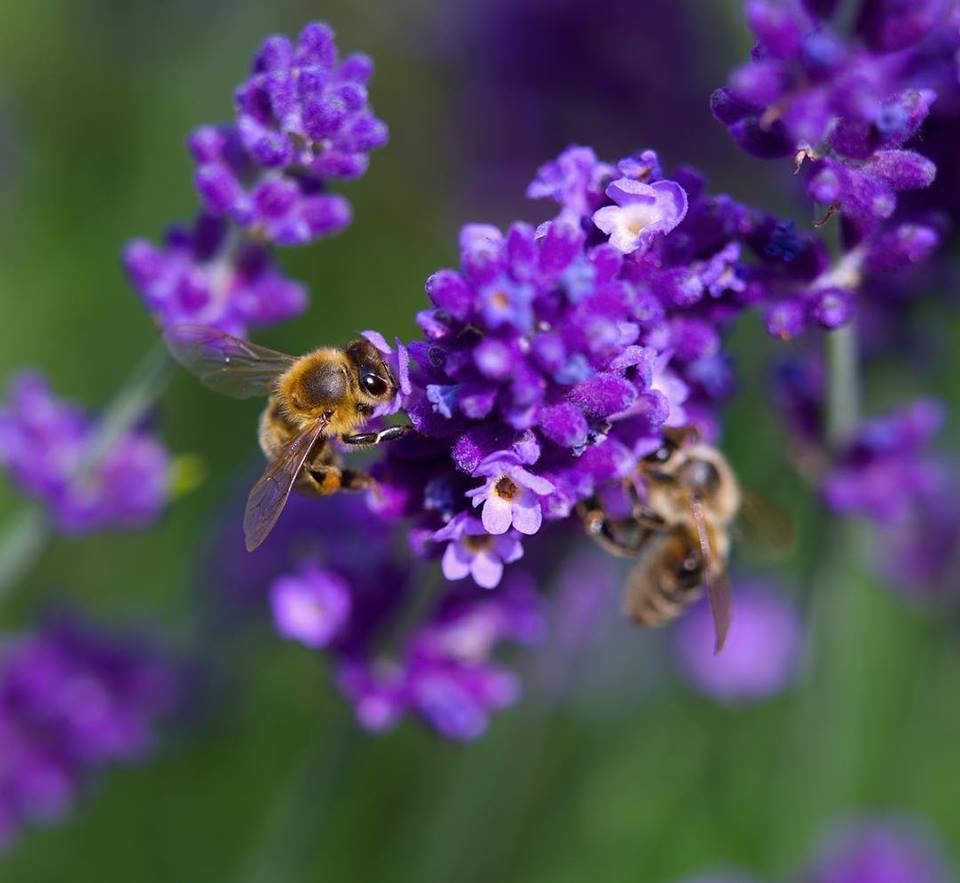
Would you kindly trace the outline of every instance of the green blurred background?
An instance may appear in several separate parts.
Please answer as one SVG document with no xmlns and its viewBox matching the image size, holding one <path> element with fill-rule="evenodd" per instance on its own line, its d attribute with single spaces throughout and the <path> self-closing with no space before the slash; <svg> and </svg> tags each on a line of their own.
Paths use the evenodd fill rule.
<svg viewBox="0 0 960 883">
<path fill-rule="evenodd" d="M 811 664 L 799 688 L 773 701 L 735 711 L 690 693 L 669 670 L 664 636 L 635 632 L 617 620 L 614 598 L 580 654 L 565 659 L 567 692 L 559 699 L 541 687 L 554 647 L 518 660 L 528 698 L 499 717 L 478 745 L 447 746 L 414 724 L 374 739 L 356 731 L 315 656 L 274 636 L 267 624 L 224 632 L 204 648 L 217 663 L 187 721 L 167 728 L 148 764 L 107 773 L 64 825 L 30 832 L 0 864 L 2 881 L 363 881 L 668 881 L 695 870 L 738 864 L 767 879 L 795 871 L 825 822 L 857 810 L 908 810 L 925 816 L 960 861 L 959 662 L 954 622 L 912 609 L 869 576 L 865 538 L 826 524 L 788 465 L 764 389 L 767 340 L 750 320 L 736 334 L 745 387 L 731 409 L 726 446 L 744 481 L 790 507 L 802 528 L 796 553 L 774 569 L 812 618 Z M 157 335 L 118 266 L 122 244 L 135 234 L 157 238 L 170 220 L 189 218 L 196 206 L 184 137 L 196 124 L 230 117 L 232 91 L 262 37 L 322 17 L 336 28 L 342 50 L 364 49 L 377 60 L 372 105 L 391 126 L 392 144 L 374 156 L 369 175 L 346 188 L 357 218 L 344 235 L 281 256 L 285 268 L 312 289 L 308 315 L 257 338 L 295 353 L 368 327 L 411 339 L 426 275 L 455 260 L 456 228 L 466 220 L 543 219 L 546 210 L 518 199 L 535 166 L 572 141 L 597 142 L 609 157 L 661 143 L 690 147 L 665 159 L 703 165 L 715 188 L 790 211 L 792 184 L 784 170 L 744 160 L 709 116 L 708 94 L 750 47 L 738 1 L 634 4 L 637 16 L 681 14 L 687 46 L 674 69 L 652 73 L 650 106 L 628 107 L 598 130 L 572 105 L 564 122 L 545 134 L 546 152 L 502 167 L 488 146 L 510 147 L 468 103 L 486 74 L 483 52 L 464 53 L 458 23 L 483 14 L 483 3 L 401 0 L 129 3 L 119 0 L 5 2 L 0 14 L 0 382 L 27 364 L 47 371 L 57 392 L 96 408 L 105 404 Z M 67 601 L 107 622 L 148 621 L 188 652 L 211 594 L 200 563 L 224 507 L 257 463 L 252 430 L 258 405 L 212 397 L 179 373 L 158 408 L 158 426 L 174 452 L 197 452 L 207 464 L 207 481 L 150 532 L 55 541 L 0 607 L 4 629 L 26 628 L 47 605 Z M 878 406 L 921 388 L 958 401 L 954 359 L 908 377 L 892 362 L 875 377 Z M 682 68 L 688 81 L 682 106 L 660 87 Z M 640 44 L 597 49 L 624 54 L 646 76 Z M 19 499 L 1 486 L 0 518 L 14 518 Z M 537 14 L 550 18 L 550 4 L 533 2 Z"/>
</svg>

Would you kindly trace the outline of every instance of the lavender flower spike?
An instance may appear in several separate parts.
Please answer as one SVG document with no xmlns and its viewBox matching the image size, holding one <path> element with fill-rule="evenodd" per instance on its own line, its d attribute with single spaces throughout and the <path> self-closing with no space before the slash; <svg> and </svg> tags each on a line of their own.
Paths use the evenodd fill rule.
<svg viewBox="0 0 960 883">
<path fill-rule="evenodd" d="M 497 452 L 487 457 L 479 466 L 473 474 L 486 477 L 485 483 L 480 487 L 467 492 L 466 496 L 472 500 L 474 507 L 483 506 L 481 518 L 487 532 L 494 535 L 505 534 L 512 526 L 522 534 L 533 535 L 539 530 L 542 522 L 542 512 L 539 498 L 552 493 L 556 488 L 551 482 L 528 471 L 521 466 L 519 458 L 510 452 Z"/>
<path fill-rule="evenodd" d="M 593 221 L 599 229 L 610 236 L 610 244 L 623 254 L 646 253 L 656 236 L 665 235 L 674 229 L 686 216 L 688 204 L 685 190 L 676 182 L 664 180 L 648 184 L 629 178 L 620 178 L 607 186 L 606 193 L 617 204 L 601 208 L 593 214 Z"/>
</svg>

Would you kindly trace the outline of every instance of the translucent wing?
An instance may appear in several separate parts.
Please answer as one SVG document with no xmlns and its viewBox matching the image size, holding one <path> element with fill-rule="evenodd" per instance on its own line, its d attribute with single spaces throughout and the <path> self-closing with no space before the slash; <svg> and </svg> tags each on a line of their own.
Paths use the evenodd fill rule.
<svg viewBox="0 0 960 883">
<path fill-rule="evenodd" d="M 715 654 L 719 653 L 722 649 L 728 633 L 731 619 L 731 593 L 724 562 L 719 559 L 710 538 L 709 528 L 700 501 L 694 497 L 691 501 L 691 508 L 703 562 L 705 579 L 715 630 Z"/>
<path fill-rule="evenodd" d="M 738 533 L 743 538 L 744 544 L 764 558 L 781 558 L 789 554 L 795 542 L 796 536 L 796 526 L 790 513 L 773 501 L 757 493 L 743 491 L 740 518 L 737 525 Z"/>
<path fill-rule="evenodd" d="M 260 480 L 253 487 L 249 495 L 244 516 L 244 528 L 246 548 L 251 553 L 264 541 L 278 520 L 295 482 L 314 444 L 321 435 L 328 421 L 322 419 L 316 421 L 292 439 L 276 458 L 268 466 Z"/>
<path fill-rule="evenodd" d="M 203 325 L 179 324 L 167 329 L 164 335 L 165 342 L 173 358 L 214 391 L 237 398 L 245 398 L 271 395 L 276 379 L 295 363 L 295 358 Z"/>
</svg>

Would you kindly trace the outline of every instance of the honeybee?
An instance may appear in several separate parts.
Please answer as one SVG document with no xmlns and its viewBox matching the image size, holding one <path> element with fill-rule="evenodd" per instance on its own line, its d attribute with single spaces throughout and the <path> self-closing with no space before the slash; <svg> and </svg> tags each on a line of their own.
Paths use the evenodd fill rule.
<svg viewBox="0 0 960 883">
<path fill-rule="evenodd" d="M 624 613 L 641 625 L 658 626 L 674 620 L 707 589 L 715 627 L 715 652 L 721 651 L 730 626 L 731 604 L 727 568 L 730 549 L 730 527 L 741 506 L 742 493 L 732 468 L 718 449 L 698 442 L 693 429 L 669 430 L 663 445 L 639 464 L 637 476 L 625 485 L 633 508 L 628 518 L 611 518 L 596 498 L 580 505 L 579 512 L 588 534 L 613 554 L 639 559 L 629 575 L 623 598 Z"/>
<path fill-rule="evenodd" d="M 379 406 L 389 403 L 398 390 L 398 382 L 374 345 L 361 337 L 342 348 L 322 347 L 297 358 L 252 343 L 205 326 L 184 324 L 170 327 L 163 336 L 173 357 L 214 391 L 237 398 L 269 396 L 268 403 L 260 418 L 258 440 L 269 465 L 248 496 L 244 518 L 246 549 L 253 552 L 271 532 L 293 488 L 322 496 L 341 490 L 362 490 L 374 485 L 368 474 L 344 467 L 332 438 L 360 448 L 395 439 L 409 430 L 408 426 L 392 426 L 377 432 L 358 432 Z"/>
</svg>

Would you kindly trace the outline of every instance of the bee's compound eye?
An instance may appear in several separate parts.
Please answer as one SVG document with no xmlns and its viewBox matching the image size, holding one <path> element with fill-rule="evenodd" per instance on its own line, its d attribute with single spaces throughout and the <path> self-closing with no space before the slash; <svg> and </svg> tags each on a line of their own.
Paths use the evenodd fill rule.
<svg viewBox="0 0 960 883">
<path fill-rule="evenodd" d="M 673 448 L 666 444 L 664 444 L 650 454 L 645 457 L 645 461 L 653 463 L 666 463 L 671 457 L 673 453 Z"/>
<path fill-rule="evenodd" d="M 388 385 L 384 379 L 375 373 L 365 372 L 360 377 L 361 384 L 365 392 L 374 397 L 382 397 L 387 391 Z"/>
</svg>

